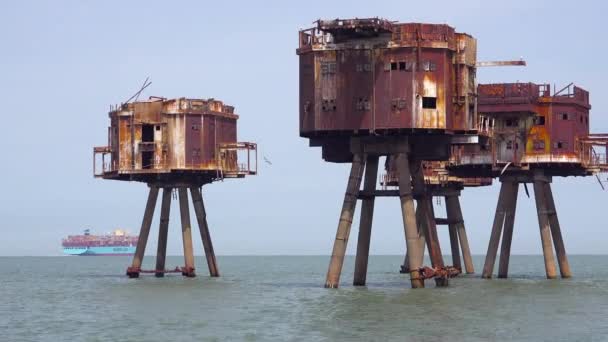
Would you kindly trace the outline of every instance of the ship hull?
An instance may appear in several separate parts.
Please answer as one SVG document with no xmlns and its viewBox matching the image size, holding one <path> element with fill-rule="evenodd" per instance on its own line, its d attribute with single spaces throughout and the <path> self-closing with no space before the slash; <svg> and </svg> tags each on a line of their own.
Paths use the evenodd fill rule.
<svg viewBox="0 0 608 342">
<path fill-rule="evenodd" d="M 101 246 L 99 247 L 71 247 L 63 249 L 64 254 L 68 255 L 87 256 L 132 256 L 135 252 L 135 246 Z"/>
</svg>

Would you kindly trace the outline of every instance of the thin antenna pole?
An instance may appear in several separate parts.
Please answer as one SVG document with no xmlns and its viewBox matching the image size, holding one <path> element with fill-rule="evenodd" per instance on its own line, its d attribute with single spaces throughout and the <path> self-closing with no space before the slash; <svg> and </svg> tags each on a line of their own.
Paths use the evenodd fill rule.
<svg viewBox="0 0 608 342">
<path fill-rule="evenodd" d="M 150 85 L 151 85 L 152 81 L 148 82 L 149 78 L 148 76 L 141 88 L 126 101 L 124 102 L 125 104 L 130 102 L 130 101 L 135 98 L 136 100 L 143 91 L 145 89 Z"/>
</svg>

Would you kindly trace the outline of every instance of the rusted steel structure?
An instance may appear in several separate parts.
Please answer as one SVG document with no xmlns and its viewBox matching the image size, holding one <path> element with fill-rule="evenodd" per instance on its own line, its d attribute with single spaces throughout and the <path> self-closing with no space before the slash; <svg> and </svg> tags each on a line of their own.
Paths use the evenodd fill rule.
<svg viewBox="0 0 608 342">
<path fill-rule="evenodd" d="M 479 131 L 490 138 L 485 145 L 471 146 L 454 146 L 449 168 L 451 173 L 460 177 L 498 177 L 501 183 L 501 188 L 482 276 L 491 279 L 499 245 L 501 249 L 498 276 L 503 278 L 507 276 L 519 184 L 523 184 L 528 194 L 527 184 L 533 184 L 547 278 L 557 277 L 553 251 L 554 246 L 562 278 L 571 275 L 551 187 L 552 177 L 587 176 L 603 171 L 607 168 L 605 153 L 608 142 L 607 135 L 589 135 L 589 92 L 571 84 L 553 93 L 549 84 L 517 83 L 478 85 Z"/>
<path fill-rule="evenodd" d="M 220 276 L 207 223 L 202 193 L 202 185 L 226 178 L 240 178 L 257 173 L 257 147 L 255 143 L 237 142 L 237 116 L 234 112 L 234 108 L 214 99 L 190 99 L 186 98 L 170 99 L 151 96 L 149 100 L 127 103 L 111 108 L 109 113 L 108 146 L 94 147 L 94 176 L 105 179 L 127 181 L 135 181 L 147 183 L 150 189 L 136 249 L 132 264 L 127 270 L 128 277 L 138 277 L 140 273 L 150 272 L 161 278 L 166 273 L 176 270 L 165 270 L 165 261 L 172 192 L 176 189 L 179 200 L 185 264 L 180 270 L 184 276 L 193 277 L 195 273 L 188 194 L 189 189 L 192 198 L 210 274 L 214 277 Z M 154 271 L 142 271 L 141 267 L 159 191 L 163 188 L 156 267 Z"/>
<path fill-rule="evenodd" d="M 453 274 L 458 274 L 462 272 L 462 261 L 464 261 L 464 269 L 468 275 L 475 273 L 470 250 L 459 198 L 462 190 L 466 187 L 473 187 L 488 186 L 492 184 L 492 178 L 488 177 L 478 178 L 461 178 L 450 174 L 447 169 L 447 162 L 443 161 L 422 162 L 425 188 L 430 199 L 428 206 L 431 213 L 431 220 L 435 222 L 431 229 L 437 226 L 447 226 L 450 239 L 450 245 L 452 260 Z M 385 165 L 386 172 L 382 177 L 380 182 L 384 190 L 391 188 L 398 187 L 398 176 L 393 158 L 387 158 Z M 432 198 L 444 199 L 447 217 L 441 218 L 436 216 Z M 400 273 L 410 273 L 408 255 L 406 250 L 404 262 L 401 266 Z M 422 207 L 418 206 L 416 211 L 417 219 L 420 225 L 425 224 L 427 220 L 420 218 Z M 420 250 L 424 252 L 425 241 L 424 234 L 425 229 L 419 229 L 420 243 L 424 247 Z"/>
<path fill-rule="evenodd" d="M 425 183 L 423 161 L 448 161 L 451 144 L 478 144 L 476 97 L 476 40 L 468 34 L 457 32 L 448 25 L 412 23 L 398 23 L 376 18 L 371 19 L 319 20 L 314 28 L 300 31 L 298 53 L 300 61 L 300 135 L 310 140 L 310 146 L 321 146 L 323 159 L 329 162 L 352 163 L 351 170 L 325 285 L 331 289 L 338 286 L 347 243 L 357 200 L 362 199 L 362 207 L 355 270 L 354 285 L 365 285 L 374 202 L 375 196 L 396 196 L 400 197 L 407 248 L 408 265 L 412 287 L 424 287 L 424 277 L 434 277 L 438 286 L 446 286 L 453 269 L 445 267 L 436 233 L 432 204 L 433 189 Z M 394 165 L 399 190 L 377 190 L 376 186 L 379 157 L 388 156 Z M 425 243 L 431 259 L 432 272 L 422 267 Z M 457 199 L 457 193 L 451 193 L 448 197 Z M 363 190 L 359 190 L 365 172 Z M 462 220 L 454 218 L 453 225 Z M 454 208 L 453 217 L 459 216 Z M 417 201 L 417 211 L 413 200 Z"/>
</svg>

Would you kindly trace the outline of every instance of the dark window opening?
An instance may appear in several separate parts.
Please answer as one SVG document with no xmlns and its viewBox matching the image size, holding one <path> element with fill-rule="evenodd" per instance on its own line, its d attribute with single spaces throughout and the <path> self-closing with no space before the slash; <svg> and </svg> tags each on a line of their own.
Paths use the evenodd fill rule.
<svg viewBox="0 0 608 342">
<path fill-rule="evenodd" d="M 324 99 L 322 103 L 322 110 L 325 111 L 336 111 L 337 107 L 334 99 Z"/>
<path fill-rule="evenodd" d="M 579 116 L 579 122 L 582 123 L 583 123 L 583 116 L 581 116 L 583 115 Z"/>
<path fill-rule="evenodd" d="M 197 124 L 193 124 L 192 126 L 192 130 L 194 131 L 198 131 L 199 129 L 199 125 Z"/>
<path fill-rule="evenodd" d="M 511 150 L 513 147 L 513 143 L 510 139 L 509 141 L 507 141 L 506 145 L 506 149 Z"/>
<path fill-rule="evenodd" d="M 357 102 L 356 105 L 356 109 L 360 111 L 366 111 L 371 109 L 371 106 L 369 100 L 366 98 L 360 97 Z"/>
<path fill-rule="evenodd" d="M 143 151 L 142 153 L 141 151 L 142 167 L 144 169 L 151 169 L 153 166 L 153 151 Z"/>
<path fill-rule="evenodd" d="M 334 62 L 322 62 L 321 65 L 321 74 L 324 75 L 331 75 L 336 73 L 336 63 Z"/>
<path fill-rule="evenodd" d="M 436 109 L 437 101 L 436 97 L 423 97 L 422 102 L 422 107 L 425 109 Z"/>
<path fill-rule="evenodd" d="M 406 63 L 405 61 L 401 61 L 400 63 L 399 61 L 399 70 L 406 70 Z"/>
<path fill-rule="evenodd" d="M 391 62 L 390 66 L 391 70 L 397 70 L 397 62 Z"/>
<path fill-rule="evenodd" d="M 391 106 L 392 110 L 400 110 L 405 108 L 406 107 L 406 103 L 405 99 L 400 98 L 396 98 L 391 100 Z"/>
<path fill-rule="evenodd" d="M 142 126 L 142 142 L 154 142 L 154 125 L 145 124 L 143 125 Z"/>
<path fill-rule="evenodd" d="M 435 71 L 436 69 L 436 65 L 434 62 L 430 61 L 424 61 L 422 65 L 424 71 Z"/>
<path fill-rule="evenodd" d="M 545 117 L 543 116 L 538 116 L 534 118 L 534 124 L 538 126 L 542 126 L 545 125 Z"/>
<path fill-rule="evenodd" d="M 565 113 L 561 114 L 562 121 L 563 120 L 569 120 L 569 116 L 568 113 Z"/>
</svg>

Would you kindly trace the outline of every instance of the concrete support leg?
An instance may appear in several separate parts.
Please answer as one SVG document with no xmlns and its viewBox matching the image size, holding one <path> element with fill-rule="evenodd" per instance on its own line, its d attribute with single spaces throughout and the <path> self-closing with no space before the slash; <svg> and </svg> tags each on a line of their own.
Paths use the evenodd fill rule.
<svg viewBox="0 0 608 342">
<path fill-rule="evenodd" d="M 514 223 L 519 185 L 517 182 L 511 182 L 509 188 L 509 195 L 508 197 L 509 201 L 506 205 L 505 214 L 504 227 L 501 245 L 501 250 L 499 262 L 498 278 L 507 278 L 508 274 L 508 269 L 511 249 L 511 245 L 513 233 Z"/>
<path fill-rule="evenodd" d="M 158 270 L 155 274 L 156 277 L 163 277 L 164 275 L 166 255 L 167 242 L 170 211 L 171 202 L 172 188 L 164 188 L 162 198 L 161 211 L 157 251 L 156 265 L 155 270 Z"/>
<path fill-rule="evenodd" d="M 448 219 L 455 222 L 458 237 L 465 267 L 465 272 L 468 274 L 474 274 L 474 268 L 471 254 L 463 218 L 462 212 L 459 200 L 459 196 L 447 196 L 446 199 L 446 207 Z"/>
<path fill-rule="evenodd" d="M 553 196 L 550 183 L 545 183 L 545 197 L 547 201 L 548 214 L 554 246 L 562 278 L 571 278 L 571 273 L 563 239 Z"/>
<path fill-rule="evenodd" d="M 453 267 L 457 268 L 457 269 L 462 271 L 462 267 L 461 263 L 459 243 L 457 227 L 456 223 L 450 223 L 448 228 L 449 230 L 450 243 L 452 258 L 452 263 Z"/>
<path fill-rule="evenodd" d="M 374 208 L 374 197 L 372 197 L 363 199 L 362 204 L 361 214 L 356 255 L 354 278 L 353 284 L 356 286 L 364 286 L 366 282 L 370 243 Z M 365 167 L 365 178 L 363 187 L 364 191 L 374 191 L 376 188 L 376 184 L 378 168 L 378 156 L 368 156 Z"/>
<path fill-rule="evenodd" d="M 455 216 L 454 209 L 452 207 L 451 198 L 456 196 L 445 196 L 446 210 L 447 214 L 450 243 L 452 258 L 452 266 L 462 271 L 458 234 L 458 224 L 460 223 Z"/>
<path fill-rule="evenodd" d="M 424 287 L 424 281 L 420 276 L 419 270 L 422 266 L 423 260 L 421 256 L 424 253 L 421 250 L 420 235 L 419 235 L 413 198 L 410 167 L 407 153 L 399 153 L 396 158 L 397 170 L 399 178 L 399 193 L 406 239 L 407 251 L 408 265 L 410 272 L 410 279 L 412 288 L 420 288 Z"/>
<path fill-rule="evenodd" d="M 420 205 L 416 209 L 416 220 L 418 225 L 419 243 L 420 247 L 419 248 L 420 257 L 419 255 L 420 260 L 424 260 L 424 250 L 426 245 L 424 233 L 425 229 L 422 225 L 426 224 L 424 218 Z M 407 245 L 406 250 L 404 262 L 401 268 L 400 273 L 410 273 L 409 264 L 409 260 L 407 250 Z"/>
<path fill-rule="evenodd" d="M 556 269 L 551 238 L 551 234 L 545 189 L 546 181 L 539 179 L 535 177 L 534 184 L 534 192 L 537 210 L 544 259 L 547 279 L 553 279 L 557 277 L 556 273 Z"/>
<path fill-rule="evenodd" d="M 490 239 L 482 273 L 482 278 L 490 279 L 492 275 L 501 235 L 502 229 L 504 223 L 506 203 L 508 195 L 507 195 L 510 184 L 504 181 L 501 181 L 501 187 L 497 205 L 492 229 Z"/>
<path fill-rule="evenodd" d="M 193 203 L 197 219 L 208 266 L 210 275 L 212 277 L 219 277 L 219 270 L 211 239 L 206 217 L 203 199 L 199 188 L 195 187 L 190 187 Z"/>
<path fill-rule="evenodd" d="M 326 278 L 325 288 L 338 288 L 340 276 L 352 223 L 353 218 L 364 169 L 364 165 L 366 157 L 358 153 L 354 155 L 350 174 L 344 200 L 337 231 L 330 262 Z"/>
<path fill-rule="evenodd" d="M 180 212 L 182 228 L 183 248 L 184 250 L 185 266 L 182 272 L 183 275 L 189 277 L 195 277 L 194 263 L 193 248 L 190 219 L 187 190 L 186 188 L 180 187 L 178 189 L 178 193 L 180 205 Z"/>
<path fill-rule="evenodd" d="M 132 266 L 128 268 L 126 274 L 131 278 L 138 278 L 140 272 L 148 237 L 158 195 L 158 187 L 150 186 L 150 189 L 145 210 L 135 254 L 132 262 Z"/>
<path fill-rule="evenodd" d="M 423 217 L 424 224 L 419 225 L 424 229 L 424 234 L 429 255 L 431 262 L 433 268 L 444 268 L 444 263 L 437 232 L 432 197 L 427 191 L 424 181 L 424 175 L 421 161 L 415 161 L 410 164 L 410 168 L 412 175 L 413 190 L 415 195 L 418 199 L 417 202 Z M 436 286 L 448 286 L 448 277 L 434 277 Z"/>
<path fill-rule="evenodd" d="M 422 202 L 423 207 L 422 210 L 424 212 L 426 220 L 426 229 L 424 233 L 426 240 L 427 249 L 431 262 L 432 268 L 444 268 L 445 266 L 441 250 L 436 227 L 435 218 L 432 200 L 432 196 L 426 196 L 418 202 Z M 448 277 L 435 277 L 434 279 L 437 287 L 443 287 L 448 286 Z"/>
</svg>

